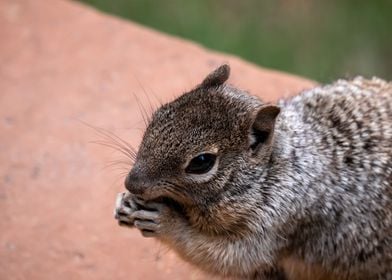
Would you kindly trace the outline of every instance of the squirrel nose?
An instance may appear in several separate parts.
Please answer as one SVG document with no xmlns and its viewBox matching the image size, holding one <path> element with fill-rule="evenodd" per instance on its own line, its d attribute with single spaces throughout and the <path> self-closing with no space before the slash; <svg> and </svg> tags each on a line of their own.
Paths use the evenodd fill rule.
<svg viewBox="0 0 392 280">
<path fill-rule="evenodd" d="M 124 184 L 126 189 L 131 193 L 137 195 L 142 195 L 146 189 L 147 187 L 146 180 L 143 180 L 143 178 L 137 174 L 131 171 L 126 177 L 125 180 Z"/>
</svg>

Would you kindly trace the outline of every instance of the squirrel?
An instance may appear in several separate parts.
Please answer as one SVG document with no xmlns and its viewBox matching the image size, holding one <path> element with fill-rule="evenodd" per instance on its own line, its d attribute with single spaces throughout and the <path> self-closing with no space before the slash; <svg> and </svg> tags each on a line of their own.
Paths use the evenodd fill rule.
<svg viewBox="0 0 392 280">
<path fill-rule="evenodd" d="M 312 280 L 327 277 L 334 279 L 392 279 L 392 83 L 378 78 L 367 79 L 360 77 L 349 80 L 341 80 L 305 91 L 296 96 L 281 100 L 276 105 L 262 102 L 259 98 L 226 83 L 231 69 L 225 64 L 213 71 L 195 88 L 155 111 L 146 129 L 134 163 L 124 182 L 127 191 L 118 195 L 115 212 L 119 224 L 138 228 L 145 237 L 154 237 L 174 250 L 184 260 L 209 273 L 223 277 L 243 279 L 291 279 L 301 267 Z"/>
</svg>

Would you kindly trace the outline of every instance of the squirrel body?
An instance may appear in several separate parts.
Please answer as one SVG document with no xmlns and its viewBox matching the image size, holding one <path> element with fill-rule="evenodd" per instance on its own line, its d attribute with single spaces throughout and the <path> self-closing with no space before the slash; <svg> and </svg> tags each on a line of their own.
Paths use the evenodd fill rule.
<svg viewBox="0 0 392 280">
<path fill-rule="evenodd" d="M 333 279 L 392 279 L 392 83 L 375 78 L 369 80 L 359 77 L 352 80 L 341 80 L 329 85 L 316 87 L 291 98 L 279 101 L 278 105 L 264 104 L 261 100 L 225 83 L 229 76 L 229 66 L 223 65 L 208 75 L 200 85 L 157 110 L 146 130 L 134 164 L 126 179 L 125 185 L 129 192 L 121 195 L 116 210 L 116 218 L 123 224 L 136 227 L 146 236 L 154 236 L 177 252 L 183 259 L 212 274 L 243 279 L 295 279 L 296 270 L 308 271 L 309 279 L 322 279 L 326 275 Z"/>
</svg>

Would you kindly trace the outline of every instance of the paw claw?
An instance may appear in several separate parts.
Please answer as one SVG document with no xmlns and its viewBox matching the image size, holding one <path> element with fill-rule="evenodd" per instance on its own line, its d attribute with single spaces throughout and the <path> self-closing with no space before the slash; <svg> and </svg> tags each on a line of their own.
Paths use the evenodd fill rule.
<svg viewBox="0 0 392 280">
<path fill-rule="evenodd" d="M 118 224 L 121 226 L 126 227 L 134 227 L 134 224 L 132 223 L 125 222 L 120 220 L 119 222 L 118 220 Z"/>
<path fill-rule="evenodd" d="M 145 230 L 141 230 L 142 236 L 148 238 L 152 237 L 156 237 L 157 235 L 156 233 L 151 231 Z"/>
<path fill-rule="evenodd" d="M 134 218 L 131 216 L 133 212 L 137 211 L 137 207 L 135 203 L 131 194 L 124 192 L 117 195 L 116 200 L 114 212 L 114 216 L 116 220 L 118 220 L 120 225 L 128 226 L 129 227 L 133 226 Z"/>
<path fill-rule="evenodd" d="M 131 216 L 133 219 L 144 220 L 154 221 L 156 223 L 158 222 L 159 214 L 158 212 L 154 211 L 142 210 L 137 211 L 133 212 Z"/>
<path fill-rule="evenodd" d="M 118 217 L 118 210 L 121 208 L 123 197 L 125 193 L 119 193 L 118 195 L 117 193 L 116 199 L 114 211 L 114 216 L 116 220 Z"/>
<path fill-rule="evenodd" d="M 144 231 L 142 230 L 154 231 L 154 232 L 158 230 L 159 225 L 151 221 L 139 220 L 135 220 L 134 224 L 137 229 Z"/>
</svg>

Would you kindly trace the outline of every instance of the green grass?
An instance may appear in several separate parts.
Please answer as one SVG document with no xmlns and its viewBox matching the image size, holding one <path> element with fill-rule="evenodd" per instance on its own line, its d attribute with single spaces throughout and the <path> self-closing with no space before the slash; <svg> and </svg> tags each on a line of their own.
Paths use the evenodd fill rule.
<svg viewBox="0 0 392 280">
<path fill-rule="evenodd" d="M 186 1 L 176 0 L 80 0 L 99 9 L 162 31 L 198 42 L 209 48 L 237 55 L 262 66 L 285 71 L 325 82 L 341 77 L 350 77 L 358 74 L 366 76 L 378 76 L 391 80 L 392 71 L 392 0 L 361 1 L 347 0 L 249 0 L 245 1 L 231 0 L 190 0 Z"/>
</svg>

